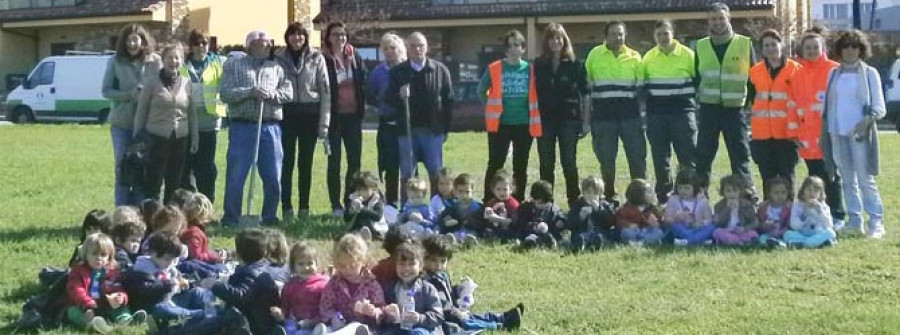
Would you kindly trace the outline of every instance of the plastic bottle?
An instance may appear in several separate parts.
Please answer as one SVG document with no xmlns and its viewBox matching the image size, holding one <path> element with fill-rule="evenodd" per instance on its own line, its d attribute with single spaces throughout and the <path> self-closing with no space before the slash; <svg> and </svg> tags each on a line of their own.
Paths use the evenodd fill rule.
<svg viewBox="0 0 900 335">
<path fill-rule="evenodd" d="M 409 312 L 415 312 L 416 307 L 415 300 L 415 293 L 416 293 L 414 289 L 410 289 L 407 293 L 406 298 L 402 301 L 401 308 L 401 320 L 403 320 L 400 325 L 401 329 L 407 330 L 411 330 L 415 323 L 410 323 L 405 320 L 402 316 Z"/>
<path fill-rule="evenodd" d="M 297 324 L 297 322 L 293 317 L 292 315 L 285 320 L 285 330 L 287 335 L 294 335 L 298 333 Z"/>
</svg>

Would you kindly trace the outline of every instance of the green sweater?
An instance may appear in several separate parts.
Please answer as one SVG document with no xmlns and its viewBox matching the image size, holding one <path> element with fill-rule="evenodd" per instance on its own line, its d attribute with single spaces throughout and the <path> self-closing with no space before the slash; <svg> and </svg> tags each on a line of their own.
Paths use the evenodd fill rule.
<svg viewBox="0 0 900 335">
<path fill-rule="evenodd" d="M 518 65 L 511 65 L 506 62 L 501 60 L 502 64 L 502 85 L 503 113 L 500 120 L 500 125 L 524 125 L 529 124 L 529 116 L 528 112 L 529 108 L 528 100 L 530 77 L 530 64 L 522 59 Z M 491 80 L 490 71 L 486 70 L 479 85 L 478 91 L 483 99 L 486 99 L 488 90 L 491 86 Z"/>
</svg>

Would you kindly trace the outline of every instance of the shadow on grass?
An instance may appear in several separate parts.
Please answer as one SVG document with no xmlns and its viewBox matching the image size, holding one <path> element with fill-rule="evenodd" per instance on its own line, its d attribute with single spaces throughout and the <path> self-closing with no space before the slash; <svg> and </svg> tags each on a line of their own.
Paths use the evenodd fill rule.
<svg viewBox="0 0 900 335">
<path fill-rule="evenodd" d="M 6 229 L 0 230 L 0 243 L 17 243 L 32 240 L 49 240 L 78 239 L 80 227 L 58 227 L 62 224 L 47 224 L 43 226 L 30 227 L 22 229 Z"/>
</svg>

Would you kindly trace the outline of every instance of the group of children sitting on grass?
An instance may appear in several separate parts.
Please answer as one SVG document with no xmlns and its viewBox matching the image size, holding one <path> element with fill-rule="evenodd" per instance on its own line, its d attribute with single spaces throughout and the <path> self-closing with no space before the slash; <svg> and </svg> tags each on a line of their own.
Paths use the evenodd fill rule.
<svg viewBox="0 0 900 335">
<path fill-rule="evenodd" d="M 814 176 L 804 180 L 794 202 L 792 183 L 780 176 L 766 182 L 766 199 L 758 204 L 751 199 L 752 187 L 736 174 L 721 179 L 718 192 L 721 200 L 712 205 L 695 171 L 686 168 L 677 173 L 675 189 L 662 209 L 651 185 L 646 180 L 635 179 L 627 186 L 624 205 L 602 199 L 604 185 L 599 177 L 587 177 L 581 183 L 581 197 L 570 204 L 568 213 L 564 212 L 554 203 L 553 186 L 544 180 L 531 185 L 530 199 L 522 203 L 512 196 L 514 184 L 508 172 L 502 170 L 496 174 L 491 182 L 493 194 L 486 195 L 483 204 L 473 198 L 474 181 L 471 175 L 464 173 L 454 177 L 446 167 L 440 173 L 435 194 L 430 204 L 426 202 L 427 187 L 423 180 L 411 179 L 406 186 L 409 200 L 403 205 L 395 221 L 387 219 L 377 177 L 373 173 L 361 172 L 355 178 L 356 191 L 352 196 L 345 217 L 351 229 L 367 239 L 378 238 L 390 227 L 397 227 L 419 238 L 438 235 L 448 243 L 473 245 L 484 239 L 513 244 L 522 249 L 543 248 L 567 248 L 577 252 L 600 247 L 605 243 L 619 242 L 634 245 L 671 243 L 677 246 L 700 245 L 761 245 L 771 247 L 821 247 L 837 243 L 829 208 L 824 201 L 824 181 Z"/>
<path fill-rule="evenodd" d="M 370 243 L 357 234 L 346 234 L 335 241 L 331 255 L 332 267 L 325 269 L 318 266 L 319 256 L 314 245 L 299 241 L 290 248 L 284 234 L 276 229 L 246 228 L 235 235 L 233 252 L 211 249 L 205 230 L 214 215 L 210 200 L 202 194 L 178 191 L 173 202 L 164 206 L 153 200 L 144 201 L 139 207 L 120 206 L 111 214 L 98 210 L 89 211 L 82 224 L 82 241 L 71 258 L 66 280 L 66 306 L 63 318 L 70 324 L 106 334 L 121 325 L 147 323 L 151 334 L 447 334 L 471 334 L 484 330 L 512 330 L 519 327 L 525 309 L 522 304 L 502 313 L 474 314 L 468 310 L 473 301 L 472 290 L 453 286 L 447 268 L 455 247 L 439 235 L 427 237 L 411 230 L 394 227 L 385 232 L 383 246 L 391 255 L 370 270 Z M 357 212 L 373 209 L 367 204 L 356 208 Z M 368 200 L 375 195 L 357 192 Z M 362 220 L 365 215 L 357 213 L 354 220 Z"/>
</svg>

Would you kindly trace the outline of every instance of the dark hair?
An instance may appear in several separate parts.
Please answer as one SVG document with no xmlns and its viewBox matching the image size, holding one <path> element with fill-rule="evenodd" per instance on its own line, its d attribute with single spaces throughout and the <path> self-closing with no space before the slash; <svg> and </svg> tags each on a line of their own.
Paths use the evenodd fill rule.
<svg viewBox="0 0 900 335">
<path fill-rule="evenodd" d="M 787 192 L 787 199 L 793 201 L 793 186 L 791 182 L 787 179 L 783 177 L 779 176 L 775 176 L 766 182 L 766 191 L 771 192 L 774 187 L 778 185 L 784 186 Z M 766 194 L 766 198 L 768 198 L 770 194 Z"/>
<path fill-rule="evenodd" d="M 532 184 L 530 191 L 530 195 L 532 199 L 541 201 L 546 202 L 553 202 L 553 187 L 548 181 L 540 180 Z"/>
<path fill-rule="evenodd" d="M 514 187 L 514 182 L 513 178 L 509 172 L 505 169 L 497 170 L 491 180 L 491 188 L 494 188 L 497 184 L 502 183 L 507 183 Z"/>
<path fill-rule="evenodd" d="M 783 40 L 782 35 L 777 31 L 773 29 L 768 29 L 761 33 L 759 40 L 759 43 L 762 43 L 765 38 L 771 38 L 777 40 L 778 42 L 782 42 Z"/>
<path fill-rule="evenodd" d="M 421 262 L 423 261 L 424 251 L 422 247 L 418 242 L 412 241 L 402 243 L 397 246 L 392 254 L 392 256 L 396 262 L 406 261 L 410 261 L 415 260 Z"/>
<path fill-rule="evenodd" d="M 710 12 L 723 11 L 726 13 L 730 14 L 730 7 L 726 4 L 719 2 L 717 2 L 710 5 L 709 4 L 708 11 Z"/>
<path fill-rule="evenodd" d="M 385 235 L 383 240 L 382 247 L 389 255 L 392 255 L 397 246 L 403 243 L 411 241 L 415 239 L 408 229 L 401 229 L 400 226 L 394 226 L 389 229 Z"/>
<path fill-rule="evenodd" d="M 309 31 L 299 22 L 296 21 L 289 24 L 285 31 L 284 35 L 284 39 L 288 50 L 290 50 L 290 46 L 288 43 L 289 36 L 297 34 L 304 36 L 304 42 L 301 47 L 301 51 L 306 51 L 309 47 Z"/>
<path fill-rule="evenodd" d="M 814 24 L 813 26 L 809 28 L 804 31 L 805 34 L 816 34 L 824 37 L 828 32 L 828 28 L 824 26 L 819 24 Z"/>
<path fill-rule="evenodd" d="M 507 32 L 505 35 L 503 43 L 506 48 L 509 49 L 510 47 L 509 39 L 513 39 L 520 45 L 524 47 L 526 44 L 526 40 L 523 34 L 517 30 L 514 29 Z"/>
<path fill-rule="evenodd" d="M 279 229 L 267 228 L 262 230 L 266 234 L 268 243 L 267 252 L 267 257 L 272 264 L 282 265 L 289 262 L 289 252 L 286 236 Z"/>
<path fill-rule="evenodd" d="M 120 31 L 116 41 L 116 59 L 124 61 L 131 60 L 151 55 L 155 50 L 155 41 L 153 37 L 143 25 L 135 23 L 131 23 L 124 26 Z M 127 43 L 127 39 L 131 34 L 136 34 L 141 37 L 142 47 L 141 53 L 134 57 L 128 52 Z"/>
<path fill-rule="evenodd" d="M 144 199 L 140 204 L 139 208 L 140 214 L 146 225 L 147 223 L 148 233 L 153 231 L 152 219 L 155 214 L 160 211 L 163 207 L 160 202 L 155 199 Z"/>
<path fill-rule="evenodd" d="M 178 235 L 170 231 L 161 231 L 150 235 L 148 239 L 148 248 L 150 252 L 162 257 L 180 257 L 182 250 L 182 243 L 181 243 Z"/>
<path fill-rule="evenodd" d="M 463 173 L 459 175 L 454 179 L 454 186 L 469 186 L 474 185 L 474 177 L 471 175 L 467 173 Z"/>
<path fill-rule="evenodd" d="M 731 187 L 736 189 L 740 191 L 742 195 L 746 193 L 748 188 L 747 184 L 744 179 L 739 175 L 729 175 L 724 177 L 720 180 L 719 191 L 720 195 L 724 197 L 725 189 L 727 187 Z"/>
<path fill-rule="evenodd" d="M 675 183 L 676 187 L 679 185 L 685 185 L 690 184 L 693 188 L 693 193 L 695 196 L 700 193 L 703 185 L 701 179 L 695 170 L 691 168 L 682 168 L 677 174 L 675 179 Z"/>
<path fill-rule="evenodd" d="M 549 41 L 553 38 L 557 36 L 561 37 L 563 41 L 563 45 L 560 51 L 560 59 L 574 61 L 576 58 L 571 41 L 566 31 L 562 25 L 554 22 L 550 22 L 543 32 L 542 51 L 541 58 L 547 60 L 551 59 L 553 55 L 549 47 Z"/>
<path fill-rule="evenodd" d="M 605 35 L 608 35 L 612 27 L 620 25 L 621 26 L 627 31 L 627 27 L 624 21 L 618 20 L 613 20 L 615 21 L 608 22 L 605 27 Z"/>
<path fill-rule="evenodd" d="M 657 29 L 665 27 L 669 28 L 670 30 L 674 30 L 674 26 L 672 21 L 668 19 L 663 19 L 655 22 L 654 26 L 654 30 Z"/>
<path fill-rule="evenodd" d="M 651 187 L 649 183 L 643 179 L 633 179 L 629 184 L 626 190 L 625 194 L 627 203 L 638 206 L 647 205 L 649 204 L 646 198 L 646 194 Z"/>
<path fill-rule="evenodd" d="M 194 29 L 189 32 L 188 37 L 188 42 L 189 46 L 193 46 L 198 43 L 204 41 L 208 43 L 210 38 L 208 33 L 200 29 Z"/>
<path fill-rule="evenodd" d="M 246 263 L 254 263 L 266 257 L 268 249 L 268 238 L 265 232 L 259 229 L 254 228 L 252 229 L 247 229 L 242 231 L 235 236 L 235 249 L 236 253 L 241 260 Z"/>
<path fill-rule="evenodd" d="M 180 209 L 184 207 L 186 202 L 193 196 L 194 192 L 188 190 L 186 189 L 180 188 L 175 190 L 172 194 L 171 199 L 165 203 L 168 205 L 173 205 Z"/>
<path fill-rule="evenodd" d="M 448 167 L 443 167 L 439 170 L 438 175 L 438 179 L 443 178 L 448 178 L 452 180 L 454 178 L 452 169 Z"/>
<path fill-rule="evenodd" d="M 809 40 L 814 39 L 819 40 L 822 45 L 823 49 L 825 47 L 825 43 L 826 43 L 824 36 L 818 33 L 814 32 L 808 30 L 802 37 L 800 43 L 800 45 L 801 49 L 808 39 Z"/>
<path fill-rule="evenodd" d="M 362 171 L 355 173 L 352 179 L 353 187 L 351 190 L 355 189 L 364 188 L 369 188 L 373 189 L 380 190 L 380 184 L 378 176 L 370 171 Z"/>
<path fill-rule="evenodd" d="M 146 225 L 142 222 L 136 222 L 128 221 L 119 224 L 113 227 L 110 234 L 114 241 L 117 242 L 125 240 L 133 236 L 139 236 L 143 237 L 146 232 Z"/>
<path fill-rule="evenodd" d="M 105 210 L 99 209 L 93 209 L 86 214 L 82 222 L 81 233 L 81 237 L 80 241 L 84 241 L 87 236 L 87 230 L 90 228 L 96 228 L 107 235 L 112 227 L 112 223 L 110 215 Z"/>
<path fill-rule="evenodd" d="M 346 30 L 346 25 L 342 22 L 339 21 L 328 24 L 323 37 L 323 43 L 326 48 L 331 49 L 332 47 L 330 39 L 331 34 L 333 29 L 337 28 L 341 28 Z M 348 35 L 348 44 L 349 42 L 349 33 Z"/>
<path fill-rule="evenodd" d="M 838 59 L 843 59 L 843 50 L 848 47 L 857 46 L 859 49 L 859 59 L 864 60 L 871 56 L 871 46 L 866 35 L 862 32 L 855 29 L 848 30 L 839 32 L 835 45 L 835 53 Z"/>
<path fill-rule="evenodd" d="M 425 257 L 445 257 L 448 259 L 452 259 L 454 251 L 454 246 L 446 241 L 441 235 L 432 235 L 425 239 L 422 243 L 425 253 Z"/>
<path fill-rule="evenodd" d="M 299 242 L 294 244 L 290 251 L 289 258 L 289 262 L 288 266 L 291 271 L 291 273 L 295 273 L 294 265 L 298 259 L 304 256 L 310 256 L 317 262 L 318 253 L 315 247 L 305 242 Z"/>
<path fill-rule="evenodd" d="M 174 233 L 179 233 L 186 227 L 187 223 L 185 216 L 180 209 L 172 205 L 167 205 L 154 214 L 148 226 L 148 230 L 152 232 L 158 232 L 164 230 L 170 231 Z"/>
</svg>

